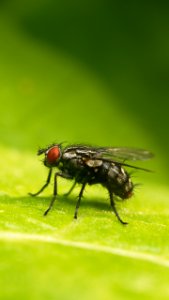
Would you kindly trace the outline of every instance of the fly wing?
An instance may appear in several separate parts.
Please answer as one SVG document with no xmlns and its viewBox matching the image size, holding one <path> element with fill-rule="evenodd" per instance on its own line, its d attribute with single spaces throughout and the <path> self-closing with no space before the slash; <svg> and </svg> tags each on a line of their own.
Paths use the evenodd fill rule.
<svg viewBox="0 0 169 300">
<path fill-rule="evenodd" d="M 127 160 L 134 161 L 139 160 L 144 161 L 142 160 L 147 160 L 153 157 L 152 153 L 146 150 L 137 148 L 117 147 L 92 147 L 84 145 L 72 145 L 70 146 L 65 148 L 64 152 L 69 153 L 77 153 L 75 154 L 79 156 L 88 157 L 94 159 L 99 159 L 103 158 L 104 159 L 108 159 L 118 161 L 116 160 L 123 161 Z"/>
<path fill-rule="evenodd" d="M 102 149 L 102 154 L 101 156 L 106 158 L 106 157 L 114 159 L 127 160 L 134 161 L 139 160 L 144 161 L 142 160 L 147 160 L 153 157 L 153 154 L 150 152 L 146 150 L 142 149 L 134 148 L 121 147 L 113 148 L 110 147 Z"/>
</svg>

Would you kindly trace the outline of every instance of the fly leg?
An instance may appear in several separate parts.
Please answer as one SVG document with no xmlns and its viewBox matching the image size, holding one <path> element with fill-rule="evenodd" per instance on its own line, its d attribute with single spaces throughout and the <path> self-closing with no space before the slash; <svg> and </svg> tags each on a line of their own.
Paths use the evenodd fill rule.
<svg viewBox="0 0 169 300">
<path fill-rule="evenodd" d="M 113 194 L 111 190 L 107 190 L 109 191 L 110 201 L 111 207 L 113 210 L 117 218 L 120 222 L 121 224 L 126 225 L 129 223 L 123 221 L 120 217 L 116 209 L 115 204 L 113 198 Z"/>
<path fill-rule="evenodd" d="M 50 168 L 49 171 L 48 176 L 46 182 L 38 192 L 34 193 L 27 193 L 31 196 L 36 196 L 40 194 L 49 184 L 51 179 L 52 172 L 52 168 Z"/>
<path fill-rule="evenodd" d="M 73 190 L 75 187 L 77 182 L 75 180 L 72 186 L 68 192 L 63 195 L 67 197 L 69 194 L 70 196 L 70 194 Z"/>
<path fill-rule="evenodd" d="M 45 211 L 44 216 L 46 216 L 53 206 L 54 203 L 56 199 L 57 193 L 57 178 L 58 176 L 63 178 L 67 178 L 69 179 L 72 177 L 67 174 L 59 172 L 56 172 L 54 176 L 54 184 L 53 197 L 47 210 Z"/>
<path fill-rule="evenodd" d="M 86 183 L 85 181 L 82 185 L 82 187 L 79 194 L 77 204 L 76 202 L 76 207 L 74 217 L 74 219 L 77 219 L 78 210 L 80 205 L 81 199 L 83 195 L 84 190 L 86 185 Z"/>
</svg>

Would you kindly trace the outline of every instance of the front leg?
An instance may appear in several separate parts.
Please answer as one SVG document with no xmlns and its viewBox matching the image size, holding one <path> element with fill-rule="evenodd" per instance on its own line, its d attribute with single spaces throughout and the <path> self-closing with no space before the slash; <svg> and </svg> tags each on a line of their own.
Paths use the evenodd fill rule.
<svg viewBox="0 0 169 300">
<path fill-rule="evenodd" d="M 50 168 L 49 171 L 48 176 L 46 182 L 38 192 L 34 193 L 27 193 L 31 196 L 36 196 L 40 194 L 49 184 L 51 179 L 52 172 L 52 168 Z"/>
<path fill-rule="evenodd" d="M 60 172 L 56 172 L 54 176 L 54 184 L 53 197 L 47 210 L 45 211 L 44 216 L 46 216 L 53 206 L 54 203 L 56 199 L 57 193 L 57 178 L 58 176 L 64 178 L 70 179 L 73 178 L 69 175 L 65 173 Z"/>
</svg>

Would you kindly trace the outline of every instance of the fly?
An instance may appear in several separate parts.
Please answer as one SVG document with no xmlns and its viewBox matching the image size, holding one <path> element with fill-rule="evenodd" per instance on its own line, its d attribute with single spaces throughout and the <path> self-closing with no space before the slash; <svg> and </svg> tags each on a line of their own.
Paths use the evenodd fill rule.
<svg viewBox="0 0 169 300">
<path fill-rule="evenodd" d="M 149 170 L 128 164 L 125 160 L 146 160 L 152 158 L 153 154 L 146 150 L 134 148 L 126 148 L 122 147 L 118 148 L 108 147 L 92 147 L 85 145 L 72 145 L 65 147 L 60 144 L 53 144 L 43 149 L 39 149 L 37 154 L 40 155 L 44 154 L 44 158 L 43 162 L 45 166 L 49 168 L 49 173 L 46 182 L 37 193 L 30 193 L 31 196 L 37 196 L 48 186 L 51 180 L 52 172 L 55 167 L 59 170 L 54 173 L 54 184 L 53 197 L 49 206 L 43 215 L 47 215 L 53 206 L 58 193 L 57 188 L 57 178 L 60 177 L 74 181 L 73 185 L 67 194 L 68 195 L 71 193 L 77 183 L 81 184 L 81 188 L 76 205 L 74 216 L 77 220 L 78 211 L 86 185 L 100 184 L 108 190 L 111 207 L 117 218 L 122 224 L 128 224 L 122 220 L 116 208 L 115 201 L 115 195 L 122 200 L 130 198 L 133 195 L 134 185 L 131 180 L 129 173 L 123 168 L 126 167 L 147 171 Z"/>
</svg>

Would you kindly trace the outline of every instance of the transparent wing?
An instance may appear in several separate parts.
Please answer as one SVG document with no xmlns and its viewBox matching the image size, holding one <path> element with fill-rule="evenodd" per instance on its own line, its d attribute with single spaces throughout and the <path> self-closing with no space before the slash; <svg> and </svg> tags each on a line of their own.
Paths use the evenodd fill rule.
<svg viewBox="0 0 169 300">
<path fill-rule="evenodd" d="M 77 154 L 81 156 L 85 156 L 89 157 L 93 159 L 102 158 L 116 160 L 117 162 L 117 159 L 121 161 L 129 160 L 133 161 L 140 160 L 147 160 L 153 157 L 153 154 L 147 150 L 135 148 L 119 147 L 93 147 L 85 145 L 72 145 L 68 147 L 66 147 L 65 152 L 72 152 Z"/>
<path fill-rule="evenodd" d="M 115 147 L 113 148 L 110 147 L 106 148 L 107 147 L 100 149 L 101 156 L 106 158 L 106 157 L 114 159 L 115 158 L 122 160 L 130 160 L 132 161 L 141 160 L 141 161 L 150 159 L 154 156 L 153 155 L 152 153 L 148 151 L 143 149 L 133 148 L 122 147 L 116 148 Z"/>
</svg>

